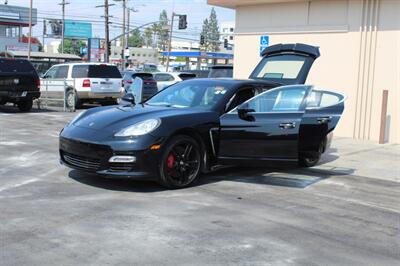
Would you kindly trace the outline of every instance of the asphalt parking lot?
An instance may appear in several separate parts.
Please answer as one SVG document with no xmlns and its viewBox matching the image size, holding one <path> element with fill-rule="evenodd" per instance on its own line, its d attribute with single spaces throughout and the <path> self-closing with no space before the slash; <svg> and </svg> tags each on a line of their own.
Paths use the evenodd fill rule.
<svg viewBox="0 0 400 266">
<path fill-rule="evenodd" d="M 7 106 L 0 109 L 0 265 L 251 265 L 398 265 L 400 258 L 400 145 L 380 145 L 336 137 L 330 151 L 325 155 L 321 165 L 310 169 L 225 168 L 202 177 L 196 186 L 187 189 L 170 191 L 150 182 L 104 179 L 68 169 L 58 163 L 58 134 L 66 122 L 77 114 L 35 110 L 25 114 Z"/>
</svg>

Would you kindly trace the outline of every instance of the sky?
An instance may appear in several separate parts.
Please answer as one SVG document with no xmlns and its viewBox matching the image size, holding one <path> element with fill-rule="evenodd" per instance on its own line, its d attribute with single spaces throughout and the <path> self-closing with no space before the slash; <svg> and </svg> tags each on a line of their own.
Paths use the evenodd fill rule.
<svg viewBox="0 0 400 266">
<path fill-rule="evenodd" d="M 138 10 L 138 12 L 131 12 L 131 27 L 158 20 L 160 12 L 165 9 L 170 17 L 172 11 L 179 14 L 187 14 L 188 18 L 188 29 L 174 32 L 174 36 L 188 38 L 199 39 L 202 24 L 203 20 L 209 16 L 212 6 L 207 5 L 207 0 L 127 0 L 127 6 Z M 83 20 L 92 22 L 93 32 L 93 37 L 104 37 L 104 19 L 100 16 L 104 16 L 104 8 L 96 8 L 95 6 L 104 4 L 104 0 L 67 0 L 70 4 L 66 6 L 66 19 Z M 38 23 L 34 28 L 33 35 L 41 40 L 43 28 L 43 19 L 50 18 L 57 18 L 61 19 L 62 14 L 60 4 L 61 0 L 33 0 L 33 6 L 38 10 Z M 109 8 L 109 12 L 113 17 L 109 20 L 114 23 L 110 25 L 110 36 L 111 38 L 122 33 L 121 23 L 122 25 L 122 3 L 113 0 L 109 0 L 109 4 L 116 4 Z M 235 20 L 235 14 L 234 10 L 215 7 L 219 22 Z M 8 0 L 8 4 L 12 5 L 29 7 L 29 0 Z M 0 0 L 1 4 L 5 0 Z"/>
</svg>

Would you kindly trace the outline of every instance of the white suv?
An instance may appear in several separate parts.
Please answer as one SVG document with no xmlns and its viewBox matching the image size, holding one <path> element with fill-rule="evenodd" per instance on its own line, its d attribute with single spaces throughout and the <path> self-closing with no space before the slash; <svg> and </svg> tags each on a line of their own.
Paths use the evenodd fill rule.
<svg viewBox="0 0 400 266">
<path fill-rule="evenodd" d="M 117 104 L 117 99 L 122 96 L 123 89 L 122 86 L 122 76 L 118 69 L 115 65 L 103 63 L 68 63 L 55 65 L 48 70 L 43 77 L 42 86 L 42 91 L 50 96 L 56 93 L 61 94 L 64 90 L 64 81 L 66 84 L 67 90 L 66 94 L 67 104 L 68 107 L 72 107 L 75 101 L 75 106 L 79 106 L 86 102 L 98 102 L 102 104 Z"/>
</svg>

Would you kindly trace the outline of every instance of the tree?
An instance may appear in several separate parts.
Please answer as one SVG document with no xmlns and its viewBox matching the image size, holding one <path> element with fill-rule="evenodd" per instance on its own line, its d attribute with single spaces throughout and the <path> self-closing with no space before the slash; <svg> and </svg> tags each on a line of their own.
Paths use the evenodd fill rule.
<svg viewBox="0 0 400 266">
<path fill-rule="evenodd" d="M 210 50 L 209 49 L 208 35 L 209 29 L 209 23 L 207 17 L 203 22 L 201 34 L 201 37 L 202 35 L 204 39 L 204 43 L 200 45 L 201 50 L 206 51 Z"/>
<path fill-rule="evenodd" d="M 153 29 L 151 27 L 147 27 L 149 28 L 146 28 L 143 34 L 144 44 L 144 45 L 148 47 L 152 47 L 153 43 Z"/>
<path fill-rule="evenodd" d="M 168 18 L 166 10 L 162 10 L 161 14 L 160 12 L 158 27 L 159 31 L 158 32 L 158 48 L 162 51 L 166 51 L 168 45 L 169 37 L 169 30 L 167 29 L 168 25 Z M 162 60 L 163 64 L 165 60 L 164 55 Z"/>
<path fill-rule="evenodd" d="M 216 12 L 214 8 L 212 8 L 209 19 L 208 24 L 208 35 L 206 39 L 209 41 L 209 48 L 211 52 L 215 52 L 219 51 L 220 43 L 220 36 L 218 22 Z"/>
<path fill-rule="evenodd" d="M 144 44 L 144 39 L 139 29 L 136 28 L 136 29 L 131 32 L 131 35 L 128 40 L 128 47 L 142 47 Z"/>
<path fill-rule="evenodd" d="M 85 48 L 87 45 L 85 41 L 80 40 L 64 39 L 64 53 L 69 54 L 71 54 L 80 55 L 81 47 Z M 62 51 L 61 43 L 58 48 L 58 52 L 61 53 Z"/>
<path fill-rule="evenodd" d="M 209 18 L 204 19 L 201 33 L 204 37 L 204 44 L 200 46 L 202 50 L 208 52 L 215 52 L 219 51 L 220 39 L 219 29 L 217 17 L 216 12 L 214 8 L 212 8 Z"/>
</svg>

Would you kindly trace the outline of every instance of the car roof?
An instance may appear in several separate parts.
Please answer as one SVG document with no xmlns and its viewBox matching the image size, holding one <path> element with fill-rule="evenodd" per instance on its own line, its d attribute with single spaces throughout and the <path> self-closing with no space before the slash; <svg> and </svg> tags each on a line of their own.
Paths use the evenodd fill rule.
<svg viewBox="0 0 400 266">
<path fill-rule="evenodd" d="M 71 66 L 78 65 L 103 65 L 116 66 L 116 65 L 108 63 L 94 62 L 76 62 L 72 63 L 73 62 L 69 63 L 66 63 L 56 64 L 52 66 L 69 66 L 73 65 Z"/>
</svg>

